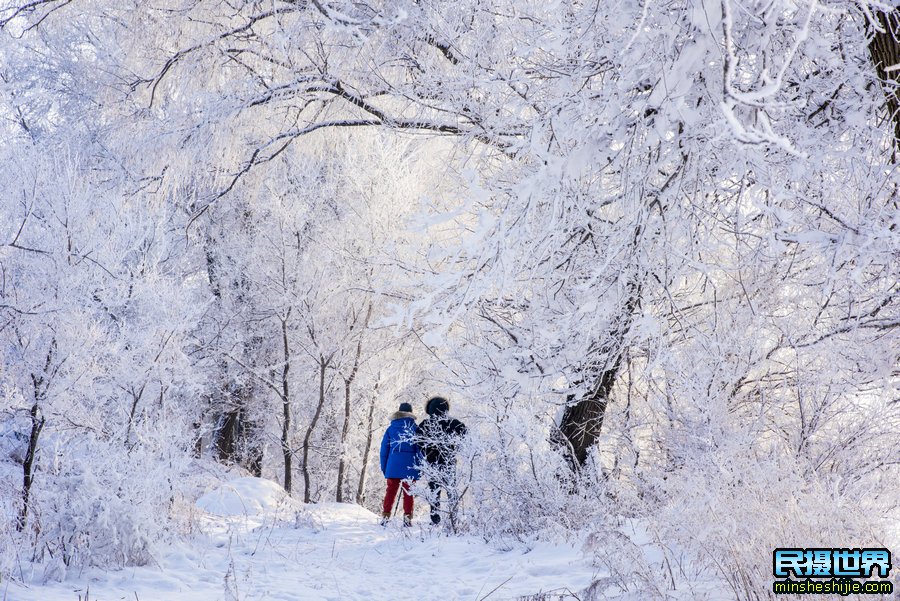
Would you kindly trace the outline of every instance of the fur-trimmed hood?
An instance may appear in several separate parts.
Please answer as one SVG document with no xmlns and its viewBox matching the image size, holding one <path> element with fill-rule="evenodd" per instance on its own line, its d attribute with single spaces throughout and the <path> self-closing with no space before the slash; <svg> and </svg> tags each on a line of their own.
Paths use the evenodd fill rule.
<svg viewBox="0 0 900 601">
<path fill-rule="evenodd" d="M 416 419 L 416 417 L 413 413 L 409 412 L 401 411 L 395 411 L 391 417 L 391 421 L 399 419 L 408 418 Z"/>
</svg>

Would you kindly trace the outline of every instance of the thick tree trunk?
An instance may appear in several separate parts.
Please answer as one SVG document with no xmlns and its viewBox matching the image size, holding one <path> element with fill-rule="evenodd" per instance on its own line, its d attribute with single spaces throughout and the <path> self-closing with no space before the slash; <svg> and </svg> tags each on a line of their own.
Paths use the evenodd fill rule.
<svg viewBox="0 0 900 601">
<path fill-rule="evenodd" d="M 556 431 L 552 433 L 551 438 L 561 449 L 572 470 L 576 471 L 586 463 L 590 451 L 596 443 L 600 435 L 609 398 L 621 366 L 626 344 L 625 339 L 630 328 L 638 302 L 639 288 L 632 286 L 629 296 L 622 309 L 608 336 L 594 352 L 597 360 L 593 367 L 584 370 L 581 384 L 586 384 L 590 387 L 578 399 L 573 394 L 567 399 L 568 403 Z"/>
<path fill-rule="evenodd" d="M 610 392 L 618 371 L 618 362 L 600 373 L 593 388 L 576 402 L 567 406 L 560 422 L 557 441 L 562 443 L 563 452 L 573 471 L 586 463 L 589 452 L 596 442 L 601 432 Z M 575 401 L 574 394 L 568 400 Z"/>
<path fill-rule="evenodd" d="M 896 162 L 896 154 L 900 147 L 900 9 L 895 8 L 887 12 L 874 12 L 877 23 L 868 22 L 871 38 L 868 48 L 877 76 L 881 83 L 885 95 L 888 114 L 894 134 L 894 162 Z"/>
<path fill-rule="evenodd" d="M 241 408 L 238 406 L 222 414 L 219 419 L 218 426 L 215 432 L 215 439 L 214 443 L 218 460 L 223 463 L 230 463 L 236 460 L 237 452 L 237 443 L 241 420 Z"/>
<path fill-rule="evenodd" d="M 261 476 L 261 472 L 263 457 L 263 451 L 256 441 L 256 423 L 249 418 L 247 409 L 248 401 L 247 396 L 252 387 L 243 385 L 234 392 L 228 405 L 230 410 L 220 415 L 217 427 L 214 434 L 214 445 L 217 459 L 222 463 L 236 463 L 242 466 L 257 477 Z"/>
</svg>

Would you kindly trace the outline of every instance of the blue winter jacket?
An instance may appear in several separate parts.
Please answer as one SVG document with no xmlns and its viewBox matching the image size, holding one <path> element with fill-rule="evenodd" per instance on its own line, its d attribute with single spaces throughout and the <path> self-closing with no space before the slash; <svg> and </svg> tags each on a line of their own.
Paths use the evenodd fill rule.
<svg viewBox="0 0 900 601">
<path fill-rule="evenodd" d="M 392 417 L 391 423 L 385 432 L 382 441 L 380 451 L 380 460 L 382 472 L 386 478 L 392 478 L 418 480 L 419 472 L 416 466 L 421 461 L 421 453 L 414 441 L 417 431 L 414 414 L 397 411 Z"/>
</svg>

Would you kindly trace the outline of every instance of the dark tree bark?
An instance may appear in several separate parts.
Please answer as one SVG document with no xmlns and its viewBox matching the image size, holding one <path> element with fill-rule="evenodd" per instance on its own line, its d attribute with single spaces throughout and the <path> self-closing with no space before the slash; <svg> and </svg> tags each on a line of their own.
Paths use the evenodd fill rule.
<svg viewBox="0 0 900 601">
<path fill-rule="evenodd" d="M 575 395 L 570 395 L 567 400 L 572 404 L 567 405 L 559 425 L 558 432 L 556 437 L 561 446 L 564 455 L 573 471 L 585 464 L 590 450 L 596 442 L 600 435 L 611 389 L 615 381 L 619 366 L 617 362 L 599 374 L 593 388 L 576 400 Z"/>
<path fill-rule="evenodd" d="M 257 429 L 256 422 L 248 416 L 250 393 L 254 388 L 247 383 L 236 385 L 229 395 L 229 399 L 221 403 L 227 410 L 220 415 L 214 435 L 213 442 L 217 459 L 223 463 L 237 463 L 257 477 L 261 476 L 263 456 L 263 451 L 257 440 Z"/>
<path fill-rule="evenodd" d="M 312 435 L 319 419 L 325 403 L 325 380 L 326 372 L 330 365 L 333 355 L 326 356 L 320 355 L 318 360 L 319 382 L 319 396 L 317 405 L 312 419 L 305 433 L 302 450 L 303 456 L 304 496 L 304 503 L 311 503 L 311 481 L 309 469 L 309 453 L 311 446 Z"/>
<path fill-rule="evenodd" d="M 31 426 L 28 445 L 23 464 L 23 480 L 22 495 L 23 503 L 16 524 L 17 530 L 22 531 L 26 527 L 30 503 L 30 495 L 34 480 L 34 470 L 40 435 L 45 424 L 45 419 L 41 411 L 41 406 L 48 393 L 50 382 L 57 369 L 51 369 L 56 351 L 56 343 L 55 338 L 50 344 L 43 372 L 39 375 L 32 373 L 31 378 L 33 386 L 34 401 L 30 411 Z"/>
<path fill-rule="evenodd" d="M 588 385 L 587 390 L 578 398 L 571 394 L 567 399 L 567 405 L 558 427 L 551 435 L 551 440 L 560 447 L 571 469 L 575 472 L 586 463 L 590 451 L 596 443 L 600 435 L 607 406 L 611 392 L 621 367 L 626 345 L 626 339 L 639 299 L 639 287 L 631 287 L 629 295 L 606 339 L 600 343 L 592 353 L 598 360 L 583 371 L 583 379 L 577 384 Z"/>
<path fill-rule="evenodd" d="M 228 463 L 233 462 L 237 454 L 237 449 L 238 431 L 240 427 L 241 417 L 241 409 L 238 407 L 221 415 L 215 433 L 215 443 L 216 455 L 219 461 L 223 463 Z"/>
<path fill-rule="evenodd" d="M 40 435 L 45 423 L 45 419 L 40 413 L 40 409 L 37 400 L 33 405 L 30 412 L 31 420 L 31 428 L 28 446 L 23 466 L 23 487 L 22 491 L 23 503 L 17 524 L 17 530 L 22 531 L 26 525 L 30 501 L 30 493 L 34 479 L 34 463 Z"/>
<path fill-rule="evenodd" d="M 885 94 L 888 117 L 892 126 L 894 137 L 894 145 L 893 162 L 897 163 L 897 152 L 900 148 L 900 70 L 896 70 L 896 65 L 900 65 L 900 9 L 895 8 L 887 12 L 878 11 L 874 12 L 876 23 L 868 22 L 870 40 L 868 49 L 879 80 Z M 888 71 L 892 66 L 895 70 Z"/>
<path fill-rule="evenodd" d="M 262 474 L 263 448 L 259 441 L 259 429 L 249 410 L 255 390 L 253 384 L 240 382 L 232 373 L 232 368 L 227 361 L 220 361 L 218 375 L 221 391 L 213 397 L 212 410 L 217 417 L 212 443 L 216 457 L 221 463 L 237 463 L 259 478 Z M 229 290 L 235 291 L 237 304 L 241 305 L 250 284 L 242 274 L 237 280 L 228 277 L 228 265 L 221 265 L 222 259 L 216 254 L 215 241 L 210 235 L 206 238 L 206 268 L 211 291 L 216 303 L 221 307 L 223 302 L 223 292 Z M 253 356 L 261 346 L 262 338 L 250 336 L 244 347 L 245 356 Z M 249 224 L 249 216 L 245 216 L 245 227 Z"/>
<path fill-rule="evenodd" d="M 281 320 L 284 364 L 282 372 L 281 384 L 282 388 L 281 395 L 283 413 L 282 434 L 281 441 L 284 465 L 284 487 L 287 493 L 291 494 L 292 482 L 292 456 L 293 452 L 290 445 L 291 410 L 288 378 L 290 363 L 290 356 L 287 327 L 287 322 L 291 312 L 290 308 L 286 316 Z"/>
<path fill-rule="evenodd" d="M 194 442 L 192 450 L 192 456 L 197 459 L 201 458 L 203 454 L 203 446 L 202 428 L 203 424 L 199 421 L 195 421 L 192 423 L 192 427 L 194 438 Z"/>
</svg>

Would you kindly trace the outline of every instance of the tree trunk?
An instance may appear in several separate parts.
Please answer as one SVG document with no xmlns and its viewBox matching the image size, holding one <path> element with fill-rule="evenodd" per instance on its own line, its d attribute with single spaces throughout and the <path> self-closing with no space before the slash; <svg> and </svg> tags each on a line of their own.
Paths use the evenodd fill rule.
<svg viewBox="0 0 900 601">
<path fill-rule="evenodd" d="M 238 425 L 240 420 L 240 407 L 235 407 L 218 414 L 215 428 L 212 434 L 212 445 L 215 450 L 215 456 L 221 463 L 229 463 L 235 458 Z M 212 243 L 208 235 L 206 241 L 206 262 L 207 274 L 211 292 L 217 304 L 221 304 L 222 294 L 222 288 L 219 276 L 218 261 L 211 247 Z M 223 396 L 215 395 L 213 403 L 223 407 L 227 402 L 229 375 L 228 364 L 224 361 L 219 361 L 219 380 Z"/>
<path fill-rule="evenodd" d="M 365 500 L 366 476 L 367 468 L 372 444 L 374 412 L 377 396 L 377 392 L 380 382 L 380 374 L 376 381 L 368 410 L 366 434 L 366 440 L 362 459 L 359 479 L 357 488 L 356 501 L 359 504 L 363 504 Z"/>
<path fill-rule="evenodd" d="M 877 76 L 881 83 L 885 95 L 888 114 L 894 134 L 894 162 L 896 162 L 896 153 L 900 148 L 900 78 L 900 71 L 896 70 L 887 71 L 887 69 L 900 65 L 900 9 L 893 9 L 888 12 L 877 11 L 873 8 L 874 13 L 877 23 L 868 22 L 871 38 L 868 48 Z"/>
<path fill-rule="evenodd" d="M 22 491 L 23 503 L 17 524 L 17 530 L 22 531 L 26 525 L 30 500 L 30 491 L 32 487 L 34 479 L 34 462 L 38 445 L 39 437 L 45 422 L 45 418 L 41 415 L 37 398 L 31 409 L 31 429 L 28 446 L 23 466 L 23 487 Z"/>
<path fill-rule="evenodd" d="M 321 355 L 318 363 L 319 371 L 319 397 L 316 409 L 313 417 L 306 431 L 303 444 L 303 465 L 304 487 L 304 503 L 311 503 L 311 485 L 309 469 L 309 453 L 312 436 L 324 406 L 325 400 L 325 377 L 326 371 L 331 361 L 331 355 L 327 358 Z"/>
<path fill-rule="evenodd" d="M 288 375 L 290 364 L 289 344 L 287 330 L 287 320 L 290 314 L 290 308 L 286 317 L 281 321 L 283 340 L 283 352 L 284 364 L 282 374 L 282 392 L 281 396 L 282 400 L 283 418 L 281 443 L 282 447 L 284 466 L 284 488 L 289 495 L 292 487 L 292 452 L 289 441 L 291 422 L 291 414 Z"/>
<path fill-rule="evenodd" d="M 255 419 L 250 417 L 249 410 L 255 389 L 251 383 L 237 384 L 231 372 L 231 367 L 225 360 L 219 364 L 218 377 L 222 392 L 213 398 L 214 411 L 218 414 L 217 423 L 212 442 L 216 457 L 222 463 L 238 463 L 257 477 L 262 476 L 263 448 L 258 441 L 258 427 Z M 212 238 L 207 234 L 206 241 L 206 267 L 211 292 L 220 311 L 223 300 L 223 290 L 237 290 L 237 304 L 243 304 L 245 291 L 249 285 L 246 277 L 242 276 L 236 281 L 228 278 L 228 270 L 222 267 L 214 251 Z M 261 345 L 262 338 L 251 336 L 244 346 L 245 355 L 252 356 Z"/>
<path fill-rule="evenodd" d="M 348 434 L 351 410 L 351 378 L 344 378 L 345 390 L 344 419 L 341 432 L 340 445 L 340 458 L 338 468 L 337 479 L 336 502 L 340 503 L 344 502 L 343 493 L 346 464 L 346 453 L 345 449 L 346 439 Z"/>
<path fill-rule="evenodd" d="M 250 408 L 254 406 L 255 395 L 259 392 L 257 385 L 251 382 L 246 382 L 241 389 L 241 403 L 243 407 L 241 425 L 239 432 L 239 439 L 240 443 L 239 450 L 240 455 L 239 459 L 242 465 L 255 477 L 261 477 L 264 454 L 264 445 L 262 441 L 265 434 L 258 421 L 258 417 L 253 416 Z M 252 336 L 246 353 L 249 355 L 258 353 L 263 341 L 261 336 Z"/>
<path fill-rule="evenodd" d="M 218 426 L 215 431 L 214 442 L 217 459 L 222 463 L 230 463 L 235 460 L 237 453 L 237 447 L 238 431 L 240 427 L 241 415 L 241 410 L 239 406 L 231 409 L 220 416 Z"/>
<path fill-rule="evenodd" d="M 39 438 L 45 423 L 45 418 L 41 413 L 40 405 L 47 395 L 49 390 L 50 382 L 56 370 L 51 368 L 56 349 L 56 342 L 55 337 L 50 344 L 43 372 L 41 375 L 31 374 L 33 388 L 34 402 L 30 411 L 31 427 L 28 446 L 23 464 L 23 483 L 22 492 L 23 504 L 16 524 L 18 532 L 25 529 L 30 503 L 30 494 L 34 479 L 34 464 L 38 447 Z"/>
<path fill-rule="evenodd" d="M 551 435 L 551 440 L 560 447 L 573 472 L 577 470 L 586 463 L 590 450 L 596 443 L 600 435 L 610 394 L 621 366 L 625 348 L 625 338 L 630 328 L 639 297 L 639 288 L 631 287 L 629 296 L 607 338 L 594 353 L 599 358 L 593 367 L 586 369 L 580 384 L 589 384 L 589 389 L 576 400 L 575 395 L 570 395 L 567 400 L 568 404 L 558 427 Z"/>
<path fill-rule="evenodd" d="M 135 391 L 133 387 L 130 392 L 132 397 L 132 402 L 129 414 L 129 419 L 125 439 L 125 446 L 130 446 L 131 434 L 134 427 L 134 421 L 138 405 L 145 389 L 145 385 L 142 385 L 139 390 Z"/>
<path fill-rule="evenodd" d="M 257 477 L 261 476 L 263 450 L 256 442 L 256 423 L 248 417 L 248 397 L 252 387 L 245 384 L 240 386 L 235 392 L 228 403 L 229 410 L 220 415 L 218 425 L 214 434 L 214 444 L 217 459 L 222 463 L 237 463 Z"/>
<path fill-rule="evenodd" d="M 192 451 L 192 456 L 197 459 L 201 459 L 203 451 L 202 422 L 196 421 L 192 425 L 193 435 L 195 440 Z"/>
</svg>

